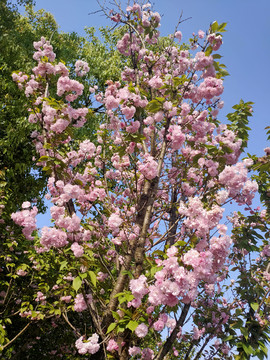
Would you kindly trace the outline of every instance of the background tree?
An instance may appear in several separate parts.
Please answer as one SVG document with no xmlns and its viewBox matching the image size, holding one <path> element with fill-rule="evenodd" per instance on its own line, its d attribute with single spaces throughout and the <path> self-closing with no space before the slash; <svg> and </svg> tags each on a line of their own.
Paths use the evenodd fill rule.
<svg viewBox="0 0 270 360">
<path fill-rule="evenodd" d="M 109 76 L 115 80 L 119 78 L 122 65 L 121 55 L 112 49 L 120 34 L 116 30 L 113 34 L 107 29 L 101 28 L 104 40 L 99 40 L 93 28 L 88 28 L 86 37 L 79 36 L 75 33 L 59 33 L 57 24 L 51 14 L 43 10 L 35 12 L 32 7 L 33 1 L 16 2 L 2 1 L 0 5 L 0 46 L 2 50 L 0 56 L 0 166 L 1 214 L 2 221 L 0 254 L 2 267 L 0 285 L 1 291 L 7 289 L 2 299 L 1 316 L 3 320 L 1 330 L 1 346 L 10 340 L 14 339 L 19 332 L 25 328 L 25 320 L 14 316 L 20 307 L 18 300 L 24 293 L 25 298 L 33 300 L 35 286 L 33 282 L 32 265 L 30 251 L 32 244 L 19 234 L 10 218 L 12 212 L 20 208 L 20 204 L 28 199 L 35 202 L 40 212 L 45 212 L 44 197 L 46 192 L 47 176 L 36 164 L 35 158 L 36 152 L 31 135 L 36 129 L 35 124 L 28 123 L 27 98 L 22 96 L 18 88 L 12 79 L 12 72 L 19 69 L 26 72 L 30 72 L 35 63 L 32 49 L 33 41 L 44 35 L 52 41 L 58 57 L 65 63 L 74 66 L 75 59 L 79 58 L 88 59 L 91 66 L 88 76 L 84 79 L 86 88 L 93 86 L 105 87 L 105 79 Z M 19 358 L 26 356 L 36 358 L 36 352 L 43 353 L 43 349 L 50 345 L 50 349 L 57 348 L 56 341 L 61 335 L 64 343 L 71 342 L 63 339 L 69 338 L 70 332 L 65 336 L 65 327 L 59 319 L 57 329 L 51 326 L 51 320 L 40 323 L 32 323 L 31 328 L 21 335 L 12 346 L 16 346 L 12 357 Z M 77 146 L 76 141 L 86 136 L 90 139 L 97 123 L 101 120 L 102 116 L 98 109 L 93 109 L 83 130 L 78 128 L 73 146 Z M 86 92 L 79 102 L 87 106 L 92 105 Z M 25 17 L 19 14 L 17 5 L 27 5 Z M 5 326 L 9 324 L 12 315 L 12 325 L 8 329 L 8 339 L 6 335 Z M 22 278 L 17 275 L 16 271 L 28 273 Z M 10 232 L 12 228 L 16 235 L 14 239 L 10 239 Z M 39 279 L 46 280 L 46 268 Z M 35 349 L 36 337 L 42 338 Z M 32 351 L 29 350 L 29 340 L 31 344 Z"/>
<path fill-rule="evenodd" d="M 5 183 L 9 198 L 9 202 L 5 206 L 10 208 L 10 213 L 18 208 L 19 204 L 28 199 L 37 199 L 37 205 L 41 212 L 45 210 L 43 202 L 46 185 L 46 177 L 36 165 L 33 159 L 35 152 L 31 138 L 31 134 L 34 128 L 27 120 L 28 113 L 25 105 L 26 99 L 22 97 L 12 79 L 11 75 L 14 70 L 29 72 L 33 67 L 35 62 L 32 58 L 32 43 L 43 35 L 51 40 L 57 55 L 64 63 L 71 64 L 79 57 L 88 60 L 90 67 L 90 71 L 85 82 L 92 86 L 97 85 L 102 89 L 105 85 L 105 81 L 109 78 L 115 80 L 119 78 L 122 65 L 122 58 L 119 53 L 112 49 L 120 35 L 117 31 L 113 33 L 109 32 L 105 27 L 100 30 L 105 41 L 100 41 L 93 28 L 86 28 L 86 37 L 79 36 L 75 33 L 59 33 L 57 25 L 52 14 L 42 10 L 34 12 L 31 1 L 17 3 L 27 5 L 27 11 L 26 16 L 21 16 L 15 4 L 8 1 L 1 1 L 0 29 L 1 33 L 0 45 L 2 50 L 0 57 L 0 84 L 1 106 L 0 120 L 1 124 L 0 149 L 1 156 L 0 161 L 2 173 L 2 187 Z M 94 131 L 97 120 L 92 116 L 85 131 L 90 132 Z M 85 106 L 90 106 L 89 97 L 84 96 L 80 101 L 85 103 Z"/>
</svg>

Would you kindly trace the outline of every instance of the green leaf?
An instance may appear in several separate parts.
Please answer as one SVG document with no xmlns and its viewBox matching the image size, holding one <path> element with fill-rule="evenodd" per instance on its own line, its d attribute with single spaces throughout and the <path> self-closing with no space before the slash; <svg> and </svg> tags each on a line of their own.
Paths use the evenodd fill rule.
<svg viewBox="0 0 270 360">
<path fill-rule="evenodd" d="M 251 345 L 248 345 L 244 343 L 242 343 L 242 346 L 246 354 L 249 355 L 253 354 L 253 349 Z"/>
<path fill-rule="evenodd" d="M 128 302 L 132 301 L 134 298 L 134 296 L 130 293 L 126 293 L 125 297 Z"/>
<path fill-rule="evenodd" d="M 206 50 L 205 51 L 205 55 L 208 56 L 212 53 L 213 49 L 212 46 L 208 46 Z"/>
<path fill-rule="evenodd" d="M 176 242 L 175 245 L 178 246 L 182 247 L 186 245 L 188 243 L 184 242 L 186 241 L 180 240 Z"/>
<path fill-rule="evenodd" d="M 257 303 L 251 303 L 250 305 L 253 310 L 256 311 L 258 310 L 259 306 L 259 304 Z"/>
<path fill-rule="evenodd" d="M 164 252 L 161 250 L 156 250 L 151 254 L 154 255 L 160 255 L 158 256 L 164 257 Z"/>
<path fill-rule="evenodd" d="M 95 287 L 96 287 L 96 283 L 97 279 L 96 280 L 96 275 L 93 271 L 89 271 L 88 273 L 90 277 L 91 281 L 94 286 Z"/>
<path fill-rule="evenodd" d="M 214 21 L 211 25 L 211 32 L 213 33 L 217 31 L 219 26 L 217 21 Z"/>
<path fill-rule="evenodd" d="M 49 157 L 50 156 L 41 156 L 38 160 L 38 162 L 41 162 L 48 161 Z"/>
<path fill-rule="evenodd" d="M 107 330 L 107 334 L 114 330 L 117 325 L 117 323 L 111 323 L 108 328 Z"/>
<path fill-rule="evenodd" d="M 125 302 L 126 301 L 126 297 L 124 295 L 123 297 L 119 297 L 119 301 L 118 299 L 119 303 L 120 304 L 121 304 Z"/>
<path fill-rule="evenodd" d="M 62 261 L 60 264 L 60 270 L 59 268 L 60 271 L 67 267 L 68 262 L 65 260 L 66 261 Z"/>
<path fill-rule="evenodd" d="M 80 274 L 81 279 L 85 279 L 87 277 L 87 273 L 84 273 Z"/>
<path fill-rule="evenodd" d="M 113 311 L 112 310 L 112 314 L 114 318 L 118 321 L 120 320 L 120 316 L 117 312 Z"/>
<path fill-rule="evenodd" d="M 82 284 L 82 280 L 78 275 L 73 281 L 72 286 L 76 292 L 78 291 Z"/>
<path fill-rule="evenodd" d="M 155 266 L 151 268 L 150 273 L 151 277 L 155 275 L 155 273 L 159 271 L 159 269 L 160 271 L 162 267 L 160 266 Z"/>
<path fill-rule="evenodd" d="M 218 32 L 226 32 L 225 28 L 226 28 L 227 23 L 222 23 L 218 26 L 218 30 L 217 28 Z"/>
<path fill-rule="evenodd" d="M 126 327 L 132 331 L 133 333 L 134 331 L 137 327 L 139 325 L 137 321 L 135 321 L 131 320 L 131 322 L 130 320 Z"/>
<path fill-rule="evenodd" d="M 154 113 L 160 110 L 162 106 L 162 102 L 161 104 L 160 102 L 156 100 L 151 100 L 153 101 L 150 101 L 146 107 L 146 110 L 150 112 Z"/>
<path fill-rule="evenodd" d="M 219 59 L 223 57 L 219 54 L 214 54 L 211 56 L 215 59 Z"/>
<path fill-rule="evenodd" d="M 243 335 L 244 336 L 247 341 L 248 339 L 248 334 L 249 336 L 248 329 L 244 327 L 240 327 L 240 330 Z"/>
</svg>

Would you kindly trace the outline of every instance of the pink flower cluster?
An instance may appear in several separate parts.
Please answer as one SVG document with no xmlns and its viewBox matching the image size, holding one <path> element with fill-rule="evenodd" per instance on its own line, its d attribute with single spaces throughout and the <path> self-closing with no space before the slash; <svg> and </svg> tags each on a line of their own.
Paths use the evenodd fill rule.
<svg viewBox="0 0 270 360">
<path fill-rule="evenodd" d="M 25 91 L 25 95 L 28 97 L 33 94 L 34 94 L 34 92 L 39 88 L 39 84 L 35 79 L 34 81 L 33 75 L 32 77 L 26 84 Z"/>
<path fill-rule="evenodd" d="M 198 90 L 198 94 L 200 98 L 200 99 L 204 98 L 207 100 L 209 100 L 216 96 L 216 97 L 220 96 L 223 92 L 224 87 L 223 86 L 223 81 L 214 77 L 206 77 L 204 81 L 199 85 Z"/>
<path fill-rule="evenodd" d="M 222 44 L 222 37 L 219 35 L 217 35 L 214 33 L 208 35 L 207 39 L 212 46 L 213 50 L 215 51 L 219 50 L 219 49 Z"/>
<path fill-rule="evenodd" d="M 99 351 L 100 345 L 99 343 L 98 345 L 98 336 L 95 332 L 93 335 L 86 340 L 84 341 L 82 335 L 75 343 L 75 345 L 78 350 L 78 353 L 83 355 L 88 353 L 90 354 L 94 354 Z"/>
<path fill-rule="evenodd" d="M 79 97 L 78 96 L 82 95 L 84 87 L 83 84 L 82 84 L 75 80 L 70 79 L 68 76 L 62 76 L 58 79 L 57 86 L 57 95 L 61 97 L 64 93 L 68 93 L 65 97 L 67 101 L 71 102 L 77 99 Z"/>
<path fill-rule="evenodd" d="M 146 324 L 142 323 L 140 324 L 139 324 L 135 330 L 135 334 L 140 338 L 142 338 L 146 336 L 148 332 L 148 326 Z"/>
<path fill-rule="evenodd" d="M 159 13 L 153 12 L 149 9 L 145 10 L 147 8 L 142 9 L 140 5 L 135 3 L 133 6 L 128 6 L 126 10 L 130 13 L 133 13 L 135 18 L 140 18 L 142 26 L 146 28 L 150 27 L 154 30 L 159 27 L 161 18 Z M 117 46 L 120 53 L 127 56 L 134 52 L 139 52 L 141 48 L 141 41 L 140 37 L 133 33 L 133 34 L 126 33 L 121 40 L 118 41 Z M 151 37 L 147 35 L 144 40 L 151 44 L 155 43 L 157 40 L 158 33 L 156 30 Z M 113 14 L 113 21 L 120 21 L 121 15 L 119 14 Z"/>
<path fill-rule="evenodd" d="M 211 240 L 209 249 L 205 251 L 200 251 L 193 249 L 189 250 L 183 257 L 182 259 L 184 266 L 191 266 L 193 270 L 189 272 L 185 267 L 178 264 L 177 248 L 173 246 L 167 251 L 168 259 L 158 262 L 163 268 L 155 274 L 155 284 L 149 286 L 149 290 L 148 301 L 154 306 L 162 305 L 175 306 L 179 301 L 179 297 L 182 297 L 182 302 L 187 303 L 193 302 L 197 295 L 197 286 L 201 280 L 213 285 L 217 280 L 217 274 L 223 267 L 227 257 L 232 242 L 229 236 L 224 235 L 218 238 L 214 237 Z M 160 332 L 165 325 L 165 319 L 161 317 L 154 325 Z M 173 324 L 169 326 L 174 326 Z"/>
<path fill-rule="evenodd" d="M 26 208 L 24 210 L 14 213 L 12 213 L 11 217 L 14 222 L 20 226 L 24 227 L 22 231 L 24 235 L 28 240 L 33 240 L 34 238 L 32 235 L 33 231 L 37 230 L 36 223 L 36 216 L 38 212 L 38 210 L 36 206 L 35 206 L 30 210 Z M 23 209 L 25 206 L 30 207 L 30 202 L 26 202 L 22 204 Z"/>
<path fill-rule="evenodd" d="M 233 166 L 225 166 L 224 170 L 219 174 L 219 182 L 224 185 L 227 189 L 230 197 L 236 197 L 236 201 L 237 201 L 239 205 L 246 204 L 250 205 L 253 198 L 254 198 L 255 194 L 258 189 L 258 184 L 254 181 L 250 181 L 247 175 L 248 171 L 243 162 L 240 162 Z"/>
<path fill-rule="evenodd" d="M 80 257 L 84 254 L 84 250 L 83 247 L 76 242 L 74 242 L 71 246 L 71 250 L 72 250 L 75 257 Z"/>
<path fill-rule="evenodd" d="M 154 330 L 159 332 L 163 330 L 165 327 L 166 326 L 169 328 L 174 329 L 176 324 L 176 323 L 175 319 L 169 318 L 167 314 L 163 313 L 162 312 L 159 316 L 158 320 L 154 322 L 153 326 Z"/>
<path fill-rule="evenodd" d="M 168 130 L 169 134 L 167 136 L 167 140 L 171 142 L 171 146 L 173 150 L 177 150 L 181 148 L 185 140 L 185 134 L 181 131 L 181 127 L 178 125 L 171 125 Z"/>
<path fill-rule="evenodd" d="M 110 352 L 116 351 L 120 348 L 119 347 L 115 340 L 111 339 L 110 339 L 107 346 L 107 350 Z"/>
<path fill-rule="evenodd" d="M 28 75 L 24 74 L 21 72 L 17 73 L 12 73 L 12 77 L 13 81 L 17 83 L 19 89 L 21 90 L 23 89 L 23 85 L 28 79 L 29 78 Z"/>
<path fill-rule="evenodd" d="M 184 224 L 187 228 L 191 230 L 195 230 L 196 234 L 201 237 L 206 236 L 210 230 L 217 226 L 223 215 L 224 209 L 217 205 L 215 205 L 209 210 L 205 209 L 202 202 L 201 202 L 200 198 L 196 197 L 190 197 L 188 203 L 180 202 L 179 213 L 185 217 Z"/>
<path fill-rule="evenodd" d="M 138 170 L 144 175 L 146 179 L 151 180 L 155 178 L 158 174 L 158 164 L 154 159 L 153 157 L 147 154 L 146 156 L 145 154 L 145 159 L 143 163 L 139 162 L 138 163 Z"/>
<path fill-rule="evenodd" d="M 50 62 L 51 60 L 51 62 L 55 60 L 55 54 L 53 51 L 53 47 L 51 46 L 49 41 L 45 41 L 47 40 L 43 37 L 41 37 L 41 40 L 37 42 L 34 42 L 34 48 L 38 51 L 34 54 L 33 58 L 38 61 L 45 57 L 47 57 Z"/>
<path fill-rule="evenodd" d="M 141 355 L 141 359 L 144 360 L 150 360 L 154 359 L 154 353 L 152 349 L 148 348 L 144 348 L 143 350 L 138 347 L 134 346 L 129 348 L 129 355 L 132 356 Z"/>
<path fill-rule="evenodd" d="M 67 233 L 64 231 L 59 229 L 53 228 L 49 228 L 46 226 L 44 227 L 43 227 L 41 231 L 40 244 L 46 248 L 46 249 L 50 249 L 52 247 L 60 248 L 65 246 L 68 244 L 67 237 Z"/>
<path fill-rule="evenodd" d="M 76 75 L 82 77 L 88 73 L 89 71 L 90 70 L 88 65 L 87 62 L 81 60 L 77 60 L 75 64 L 75 71 Z"/>
<path fill-rule="evenodd" d="M 123 219 L 117 214 L 113 214 L 109 217 L 108 222 L 108 226 L 111 230 L 115 230 L 119 228 L 123 222 Z"/>
<path fill-rule="evenodd" d="M 74 301 L 74 310 L 77 312 L 81 312 L 87 309 L 87 305 L 84 298 L 83 294 L 77 294 L 77 295 Z M 88 305 L 89 304 L 92 303 L 93 299 L 91 294 L 87 294 L 86 296 Z"/>
<path fill-rule="evenodd" d="M 241 149 L 242 141 L 241 139 L 237 138 L 236 134 L 232 131 L 227 129 L 226 125 L 220 125 L 218 129 L 217 128 L 218 134 L 215 139 L 217 141 L 220 143 L 225 145 L 231 149 L 232 151 L 231 153 L 227 153 L 225 154 L 226 162 L 227 165 L 231 165 L 236 164 L 241 153 Z"/>
<path fill-rule="evenodd" d="M 40 291 L 38 291 L 37 294 L 37 296 L 35 300 L 37 302 L 42 302 L 40 303 L 45 304 L 46 298 L 46 296 Z"/>
<path fill-rule="evenodd" d="M 157 76 L 155 76 L 151 78 L 148 83 L 149 83 L 149 86 L 154 89 L 158 89 L 162 87 L 164 84 L 161 78 Z"/>
<path fill-rule="evenodd" d="M 141 301 L 144 295 L 146 295 L 149 291 L 146 284 L 147 278 L 143 275 L 141 275 L 138 279 L 134 279 L 130 280 L 129 287 L 135 299 L 128 303 L 128 306 L 132 306 L 136 308 L 137 308 L 141 305 Z"/>
<path fill-rule="evenodd" d="M 206 56 L 204 52 L 198 52 L 195 56 L 194 60 L 195 62 L 195 70 L 199 70 L 199 71 L 203 70 L 213 64 L 213 60 L 214 61 L 212 56 Z"/>
</svg>

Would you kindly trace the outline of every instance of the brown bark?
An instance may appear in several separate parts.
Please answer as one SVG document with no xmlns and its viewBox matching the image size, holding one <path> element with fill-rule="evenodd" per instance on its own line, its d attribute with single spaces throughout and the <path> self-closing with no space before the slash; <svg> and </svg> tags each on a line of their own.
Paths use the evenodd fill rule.
<svg viewBox="0 0 270 360">
<path fill-rule="evenodd" d="M 177 336 L 178 330 L 179 332 L 179 327 L 183 326 L 185 320 L 189 310 L 190 306 L 190 304 L 185 304 L 182 310 L 180 317 L 177 322 L 176 325 L 176 326 L 173 331 L 164 344 L 157 355 L 155 356 L 154 360 L 163 360 L 164 358 L 167 354 L 172 348 L 174 342 Z"/>
<path fill-rule="evenodd" d="M 177 222 L 178 212 L 176 207 L 177 197 L 177 190 L 175 187 L 172 192 L 171 204 L 170 213 L 169 229 L 171 229 L 168 234 L 167 240 L 166 241 L 166 245 L 172 246 L 175 242 L 175 237 L 177 230 Z"/>
</svg>

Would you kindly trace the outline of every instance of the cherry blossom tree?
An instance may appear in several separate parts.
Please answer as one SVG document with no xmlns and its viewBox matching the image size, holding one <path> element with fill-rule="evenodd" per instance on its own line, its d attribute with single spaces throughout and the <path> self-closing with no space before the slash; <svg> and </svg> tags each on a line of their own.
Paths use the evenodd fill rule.
<svg viewBox="0 0 270 360">
<path fill-rule="evenodd" d="M 228 125 L 220 123 L 217 117 L 222 106 L 223 80 L 227 73 L 218 53 L 226 24 L 213 23 L 207 32 L 198 31 L 187 44 L 183 44 L 180 30 L 164 39 L 159 34 L 160 15 L 152 10 L 150 4 L 135 4 L 124 9 L 110 10 L 107 14 L 117 25 L 123 25 L 126 32 L 117 45 L 118 51 L 128 59 L 120 81 L 107 80 L 105 92 L 91 86 L 88 93 L 94 108 L 81 107 L 80 99 L 87 84 L 80 81 L 90 69 L 82 58 L 75 65 L 76 78 L 72 78 L 67 65 L 56 61 L 51 43 L 44 38 L 34 44 L 36 65 L 32 75 L 13 73 L 13 79 L 29 98 L 29 121 L 37 125 L 32 137 L 39 155 L 38 163 L 49 176 L 47 197 L 52 203 L 51 211 L 52 224 L 38 230 L 36 224 L 37 208 L 29 202 L 23 202 L 21 211 L 12 214 L 12 219 L 20 227 L 31 248 L 29 258 L 35 271 L 43 273 L 43 281 L 36 281 L 34 299 L 23 299 L 20 314 L 28 324 L 47 318 L 63 318 L 75 337 L 69 349 L 82 358 L 107 359 L 249 359 L 253 354 L 262 359 L 266 356 L 269 327 L 269 309 L 265 302 L 269 293 L 269 274 L 265 270 L 270 253 L 266 242 L 269 220 L 267 212 L 252 208 L 252 200 L 258 189 L 257 182 L 249 178 L 248 173 L 254 162 L 251 157 L 239 162 L 247 141 L 247 122 L 252 110 L 251 103 L 240 102 L 228 117 Z M 104 120 L 97 131 L 96 141 L 78 141 L 73 135 L 75 130 L 84 126 L 87 119 L 96 108 L 104 109 Z M 228 202 L 249 212 L 249 217 L 236 211 L 226 218 L 225 209 Z M 24 276 L 25 269 L 18 269 L 17 276 Z"/>
</svg>

